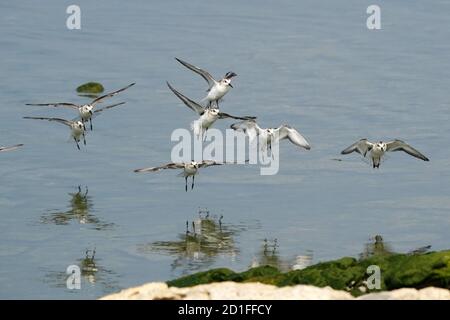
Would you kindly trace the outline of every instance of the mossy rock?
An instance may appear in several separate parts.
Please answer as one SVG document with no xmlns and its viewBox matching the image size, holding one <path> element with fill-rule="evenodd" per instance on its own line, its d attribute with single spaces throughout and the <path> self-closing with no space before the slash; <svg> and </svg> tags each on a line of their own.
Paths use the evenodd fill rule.
<svg viewBox="0 0 450 320">
<path fill-rule="evenodd" d="M 96 94 L 102 93 L 104 90 L 104 88 L 102 84 L 95 82 L 90 82 L 83 84 L 78 87 L 77 87 L 76 91 L 79 93 Z"/>
<path fill-rule="evenodd" d="M 232 270 L 225 268 L 220 268 L 218 269 L 214 269 L 207 271 L 194 274 L 179 278 L 175 280 L 166 283 L 170 286 L 183 287 L 187 287 L 214 282 L 220 282 L 229 280 L 231 276 L 236 274 Z"/>
<path fill-rule="evenodd" d="M 244 272 L 238 273 L 228 269 L 215 269 L 187 276 L 167 282 L 169 286 L 184 287 L 207 283 L 224 281 L 247 282 L 260 282 L 280 286 L 286 286 L 300 284 L 314 285 L 320 287 L 329 286 L 337 290 L 345 290 L 356 296 L 363 294 L 358 288 L 364 285 L 370 275 L 366 273 L 368 266 L 373 265 L 380 267 L 381 273 L 381 289 L 372 291 L 389 290 L 406 287 L 417 288 L 417 289 L 432 286 L 450 289 L 450 250 L 419 255 L 401 254 L 377 255 L 361 260 L 349 257 L 333 261 L 320 263 L 301 270 L 290 271 L 283 273 L 273 267 L 265 266 L 250 269 Z"/>
</svg>

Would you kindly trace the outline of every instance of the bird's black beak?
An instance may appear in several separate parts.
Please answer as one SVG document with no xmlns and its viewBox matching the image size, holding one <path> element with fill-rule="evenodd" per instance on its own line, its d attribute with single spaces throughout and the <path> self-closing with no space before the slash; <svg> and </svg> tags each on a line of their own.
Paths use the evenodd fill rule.
<svg viewBox="0 0 450 320">
<path fill-rule="evenodd" d="M 231 88 L 234 88 L 230 82 L 229 85 Z"/>
</svg>

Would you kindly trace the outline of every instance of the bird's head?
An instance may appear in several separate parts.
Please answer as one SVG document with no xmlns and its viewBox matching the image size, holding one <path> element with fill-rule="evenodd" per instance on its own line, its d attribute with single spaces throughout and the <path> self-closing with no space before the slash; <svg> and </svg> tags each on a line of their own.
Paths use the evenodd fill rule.
<svg viewBox="0 0 450 320">
<path fill-rule="evenodd" d="M 231 79 L 236 76 L 237 76 L 237 74 L 233 72 L 227 72 L 222 80 L 221 79 L 222 84 L 229 86 L 233 88 L 233 86 L 231 84 Z"/>
<path fill-rule="evenodd" d="M 191 161 L 191 166 L 192 166 L 197 169 L 198 169 L 199 165 L 198 162 L 194 161 Z"/>
<path fill-rule="evenodd" d="M 94 107 L 92 105 L 88 104 L 84 105 L 81 108 L 81 112 L 84 113 L 88 113 L 92 115 L 92 112 Z"/>
<path fill-rule="evenodd" d="M 214 115 L 214 116 L 218 115 L 220 111 L 218 111 L 220 110 L 216 108 L 213 108 L 209 109 L 210 114 Z"/>
<path fill-rule="evenodd" d="M 386 143 L 385 143 L 381 141 L 380 141 L 375 144 L 375 148 L 384 152 L 386 151 L 387 147 Z"/>
<path fill-rule="evenodd" d="M 84 130 L 85 128 L 84 123 L 81 121 L 76 121 L 74 124 L 76 128 L 81 129 L 79 130 Z"/>
</svg>

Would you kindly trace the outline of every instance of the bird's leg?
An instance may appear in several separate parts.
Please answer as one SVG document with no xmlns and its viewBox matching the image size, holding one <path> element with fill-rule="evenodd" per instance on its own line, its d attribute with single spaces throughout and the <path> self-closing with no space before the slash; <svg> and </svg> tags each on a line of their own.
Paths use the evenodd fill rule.
<svg viewBox="0 0 450 320">
<path fill-rule="evenodd" d="M 187 178 L 188 178 L 186 175 L 185 180 L 185 190 L 187 193 Z"/>
<path fill-rule="evenodd" d="M 91 117 L 89 121 L 90 121 L 90 130 L 92 131 L 93 130 L 92 119 Z"/>
<path fill-rule="evenodd" d="M 85 146 L 86 144 L 85 134 L 83 132 L 83 142 Z"/>
<path fill-rule="evenodd" d="M 73 139 L 75 140 L 78 150 L 80 150 L 80 147 L 77 139 L 75 138 Z"/>
<path fill-rule="evenodd" d="M 191 191 L 194 187 L 194 183 L 195 175 L 192 176 L 192 180 Z"/>
<path fill-rule="evenodd" d="M 269 153 L 270 152 L 272 159 L 274 159 L 274 155 L 272 151 L 272 146 L 270 141 L 268 148 Z"/>
</svg>

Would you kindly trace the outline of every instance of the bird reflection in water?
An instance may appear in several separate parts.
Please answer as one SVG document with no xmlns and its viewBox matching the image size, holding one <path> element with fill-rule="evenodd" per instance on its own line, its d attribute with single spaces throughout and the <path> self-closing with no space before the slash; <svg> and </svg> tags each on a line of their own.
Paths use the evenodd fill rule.
<svg viewBox="0 0 450 320">
<path fill-rule="evenodd" d="M 385 256 L 398 253 L 394 251 L 389 243 L 386 243 L 381 235 L 377 235 L 374 237 L 369 239 L 369 242 L 365 244 L 364 250 L 359 256 L 360 260 L 375 256 Z M 427 246 L 422 246 L 414 249 L 407 252 L 408 255 L 417 255 L 424 254 L 430 251 L 432 245 L 425 245 Z"/>
<path fill-rule="evenodd" d="M 47 224 L 66 225 L 73 221 L 77 221 L 81 224 L 87 224 L 92 225 L 94 229 L 101 230 L 109 228 L 114 224 L 103 222 L 90 212 L 93 211 L 92 197 L 88 195 L 89 191 L 87 186 L 83 191 L 79 185 L 76 193 L 69 193 L 70 197 L 69 210 L 65 211 L 49 212 L 43 215 L 41 219 L 41 223 Z"/>
<path fill-rule="evenodd" d="M 94 289 L 100 292 L 108 293 L 122 289 L 119 284 L 119 276 L 114 272 L 101 265 L 101 260 L 96 257 L 96 248 L 92 249 L 86 249 L 85 252 L 84 257 L 76 261 L 75 265 L 80 268 L 81 276 L 81 286 L 80 290 L 70 290 L 70 292 L 76 293 Z M 56 271 L 50 271 L 46 273 L 44 281 L 53 287 L 67 289 L 67 275 L 65 270 L 60 270 Z"/>
<path fill-rule="evenodd" d="M 192 221 L 186 221 L 185 226 L 185 232 L 178 236 L 179 239 L 174 241 L 158 241 L 151 243 L 138 246 L 138 251 L 142 253 L 157 253 L 166 254 L 176 257 L 171 265 L 172 272 L 181 268 L 181 274 L 185 274 L 212 266 L 217 258 L 225 258 L 234 260 L 240 251 L 237 246 L 235 238 L 242 232 L 248 229 L 248 226 L 224 224 L 224 216 L 212 215 L 208 209 L 199 209 L 198 217 Z"/>
<path fill-rule="evenodd" d="M 262 243 L 261 248 L 253 258 L 251 263 L 249 267 L 252 268 L 263 266 L 269 266 L 277 268 L 279 270 L 284 272 L 292 270 L 298 270 L 303 269 L 307 267 L 312 264 L 313 256 L 313 251 L 309 250 L 306 251 L 306 254 L 302 255 L 298 255 L 294 258 L 285 258 L 280 255 L 279 244 L 278 239 L 276 238 L 272 240 L 265 238 Z"/>
<path fill-rule="evenodd" d="M 389 243 L 386 243 L 381 235 L 377 235 L 374 237 L 370 238 L 368 242 L 365 244 L 364 251 L 358 256 L 361 260 L 372 257 L 373 256 L 385 256 L 390 255 L 394 253 Z"/>
</svg>

